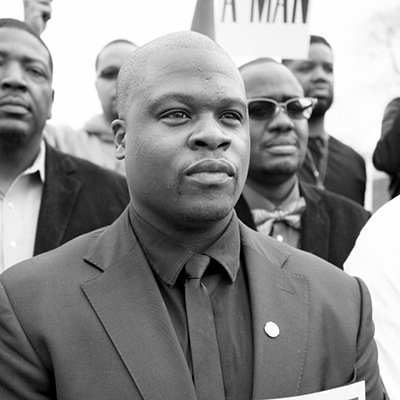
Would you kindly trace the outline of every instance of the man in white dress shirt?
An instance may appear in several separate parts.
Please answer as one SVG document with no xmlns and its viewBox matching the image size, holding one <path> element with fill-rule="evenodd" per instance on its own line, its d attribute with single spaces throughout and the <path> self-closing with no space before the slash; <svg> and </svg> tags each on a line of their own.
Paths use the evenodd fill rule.
<svg viewBox="0 0 400 400">
<path fill-rule="evenodd" d="M 365 282 L 370 290 L 373 307 L 373 317 L 375 325 L 375 339 L 378 345 L 380 370 L 383 382 L 391 399 L 398 399 L 400 391 L 400 311 L 400 244 L 398 230 L 400 223 L 400 196 L 398 196 L 376 211 L 361 231 L 354 248 L 345 263 L 344 269 L 351 275 L 361 277 Z"/>
<path fill-rule="evenodd" d="M 37 34 L 27 25 L 21 21 L 10 19 L 0 19 L 0 272 L 18 262 L 54 248 L 77 236 L 111 223 L 117 218 L 130 200 L 125 179 L 118 174 L 96 166 L 91 163 L 58 152 L 43 141 L 43 131 L 46 121 L 50 118 L 54 94 L 52 87 L 52 60 L 49 50 Z"/>
</svg>

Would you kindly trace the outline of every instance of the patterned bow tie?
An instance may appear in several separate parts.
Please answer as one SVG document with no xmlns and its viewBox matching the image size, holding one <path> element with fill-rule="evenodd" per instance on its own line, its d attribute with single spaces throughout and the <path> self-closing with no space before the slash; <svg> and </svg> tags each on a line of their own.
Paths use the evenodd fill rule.
<svg viewBox="0 0 400 400">
<path fill-rule="evenodd" d="M 272 212 L 262 209 L 255 209 L 251 211 L 255 223 L 258 231 L 267 235 L 270 235 L 274 222 L 283 222 L 297 230 L 301 229 L 301 217 L 306 207 L 306 203 L 304 198 L 300 197 L 299 199 L 291 203 L 283 210 L 276 210 Z"/>
</svg>

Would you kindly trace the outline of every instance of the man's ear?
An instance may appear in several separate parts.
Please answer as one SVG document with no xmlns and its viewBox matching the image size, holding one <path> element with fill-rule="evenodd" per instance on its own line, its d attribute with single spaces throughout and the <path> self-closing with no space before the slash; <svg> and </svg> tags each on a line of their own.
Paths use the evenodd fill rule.
<svg viewBox="0 0 400 400">
<path fill-rule="evenodd" d="M 95 84 L 95 88 L 98 95 L 98 79 L 96 79 Z"/>
<path fill-rule="evenodd" d="M 115 155 L 117 159 L 121 160 L 125 158 L 126 142 L 126 124 L 125 120 L 117 119 L 113 121 L 111 125 L 114 135 L 115 151 Z"/>
<path fill-rule="evenodd" d="M 49 107 L 48 113 L 47 114 L 47 118 L 48 120 L 52 118 L 52 107 L 54 102 L 55 92 L 52 88 L 52 94 L 51 103 Z"/>
</svg>

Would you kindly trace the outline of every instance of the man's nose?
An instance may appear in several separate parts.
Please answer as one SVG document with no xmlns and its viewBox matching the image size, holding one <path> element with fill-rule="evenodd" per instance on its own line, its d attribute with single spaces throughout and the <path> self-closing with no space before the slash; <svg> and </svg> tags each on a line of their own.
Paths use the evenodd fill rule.
<svg viewBox="0 0 400 400">
<path fill-rule="evenodd" d="M 198 123 L 195 128 L 189 139 L 189 146 L 194 150 L 201 148 L 206 148 L 210 150 L 217 150 L 217 149 L 226 151 L 230 147 L 232 140 L 231 136 L 226 132 L 226 129 L 219 121 L 212 117 L 211 117 Z"/>
<path fill-rule="evenodd" d="M 268 121 L 268 125 L 267 129 L 272 132 L 273 131 L 283 133 L 290 131 L 294 129 L 295 125 L 292 119 L 288 114 L 286 110 L 283 106 L 280 106 L 279 112 L 277 113 L 275 117 Z"/>
<path fill-rule="evenodd" d="M 328 78 L 328 73 L 324 68 L 323 66 L 318 66 L 314 71 L 314 80 L 321 80 L 326 81 L 330 78 Z"/>
<path fill-rule="evenodd" d="M 10 63 L 2 68 L 0 79 L 0 84 L 3 89 L 11 89 L 26 90 L 26 81 L 25 74 L 22 67 L 17 63 Z"/>
</svg>

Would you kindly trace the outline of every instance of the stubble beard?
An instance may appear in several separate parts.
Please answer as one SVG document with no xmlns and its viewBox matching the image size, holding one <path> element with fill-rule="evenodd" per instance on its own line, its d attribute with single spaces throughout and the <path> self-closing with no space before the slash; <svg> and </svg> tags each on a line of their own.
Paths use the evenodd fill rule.
<svg viewBox="0 0 400 400">
<path fill-rule="evenodd" d="M 186 207 L 182 207 L 178 219 L 185 220 L 190 223 L 205 223 L 205 224 L 218 222 L 224 219 L 233 209 L 238 197 L 239 188 L 237 179 L 236 178 L 230 191 L 222 195 L 221 198 L 211 196 L 207 198 L 207 194 L 204 192 L 204 198 Z M 201 192 L 199 196 L 200 199 Z"/>
<path fill-rule="evenodd" d="M 2 127 L 0 124 L 0 138 L 2 141 L 11 145 L 14 144 L 20 144 L 24 142 L 26 137 L 27 137 L 27 132 L 24 130 L 17 127 L 12 127 L 8 126 Z"/>
<path fill-rule="evenodd" d="M 314 108 L 310 119 L 323 117 L 325 114 L 330 108 L 333 102 L 333 96 L 329 98 L 323 99 L 319 99 L 317 104 L 316 104 Z"/>
</svg>

